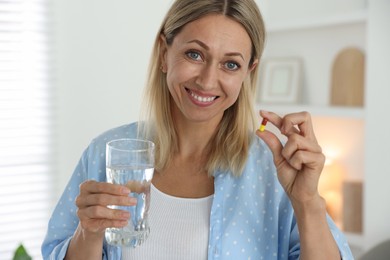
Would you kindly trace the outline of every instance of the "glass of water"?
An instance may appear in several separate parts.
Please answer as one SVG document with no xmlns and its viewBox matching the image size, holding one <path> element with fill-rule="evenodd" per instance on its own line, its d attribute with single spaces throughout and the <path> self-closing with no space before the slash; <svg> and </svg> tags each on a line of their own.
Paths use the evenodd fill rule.
<svg viewBox="0 0 390 260">
<path fill-rule="evenodd" d="M 148 237 L 150 230 L 148 222 L 148 215 L 150 200 L 150 186 L 154 171 L 154 150 L 155 146 L 153 142 L 145 140 L 135 139 L 119 139 L 110 141 L 106 145 L 106 172 L 107 182 L 115 184 L 126 185 L 132 192 L 128 195 L 137 198 L 137 204 L 134 206 L 122 206 L 110 205 L 109 207 L 113 209 L 120 209 L 129 211 L 131 216 L 127 226 L 122 228 L 107 228 L 105 232 L 106 239 L 109 244 L 119 246 L 126 246 L 135 247 L 142 244 Z"/>
</svg>

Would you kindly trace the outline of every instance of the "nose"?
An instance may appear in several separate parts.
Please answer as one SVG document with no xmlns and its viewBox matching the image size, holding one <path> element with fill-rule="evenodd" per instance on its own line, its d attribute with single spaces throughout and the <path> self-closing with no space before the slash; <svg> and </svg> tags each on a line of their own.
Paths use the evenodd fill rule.
<svg viewBox="0 0 390 260">
<path fill-rule="evenodd" d="M 198 85 L 204 90 L 209 90 L 215 88 L 218 82 L 218 72 L 219 74 L 218 66 L 212 65 L 213 64 L 209 64 L 205 66 L 204 66 L 197 78 L 196 81 L 197 85 Z"/>
</svg>

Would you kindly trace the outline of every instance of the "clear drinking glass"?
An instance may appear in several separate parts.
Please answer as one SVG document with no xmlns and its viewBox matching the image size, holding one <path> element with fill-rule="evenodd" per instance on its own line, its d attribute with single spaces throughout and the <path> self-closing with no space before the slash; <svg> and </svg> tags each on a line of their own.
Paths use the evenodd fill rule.
<svg viewBox="0 0 390 260">
<path fill-rule="evenodd" d="M 142 244 L 148 237 L 150 230 L 148 222 L 148 215 L 150 200 L 150 186 L 154 171 L 154 143 L 150 141 L 137 139 L 118 139 L 110 141 L 106 145 L 106 172 L 107 182 L 127 186 L 132 192 L 128 195 L 137 198 L 137 205 L 133 206 L 122 206 L 110 205 L 109 207 L 115 209 L 120 209 L 129 211 L 131 216 L 128 225 L 122 228 L 107 228 L 105 232 L 106 239 L 109 244 L 119 246 L 130 246 L 135 247 Z"/>
</svg>

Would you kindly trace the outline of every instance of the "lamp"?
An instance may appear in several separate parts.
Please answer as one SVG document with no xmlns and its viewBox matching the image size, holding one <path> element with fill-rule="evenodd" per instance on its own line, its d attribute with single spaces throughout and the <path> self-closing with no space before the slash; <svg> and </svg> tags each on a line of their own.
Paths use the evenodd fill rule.
<svg viewBox="0 0 390 260">
<path fill-rule="evenodd" d="M 327 211 L 330 216 L 341 229 L 342 223 L 342 208 L 343 204 L 342 191 L 342 186 L 344 178 L 344 171 L 340 163 L 333 159 L 328 159 L 325 164 L 323 171 L 320 178 L 319 185 L 319 192 L 321 196 L 325 199 Z"/>
</svg>

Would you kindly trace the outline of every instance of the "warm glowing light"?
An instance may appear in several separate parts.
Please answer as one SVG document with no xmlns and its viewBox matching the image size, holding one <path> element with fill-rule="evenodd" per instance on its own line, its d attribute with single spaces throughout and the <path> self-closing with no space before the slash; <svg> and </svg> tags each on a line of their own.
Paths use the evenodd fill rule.
<svg viewBox="0 0 390 260">
<path fill-rule="evenodd" d="M 319 192 L 322 197 L 326 200 L 326 205 L 328 213 L 333 220 L 338 224 L 342 222 L 342 184 L 344 180 L 345 176 L 345 172 L 343 168 L 339 162 L 336 158 L 332 156 L 328 156 L 322 173 L 320 178 L 319 187 Z M 329 153 L 329 149 L 327 153 L 333 155 L 337 153 Z"/>
</svg>

